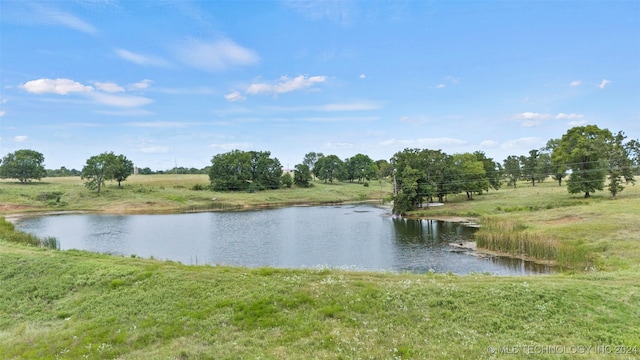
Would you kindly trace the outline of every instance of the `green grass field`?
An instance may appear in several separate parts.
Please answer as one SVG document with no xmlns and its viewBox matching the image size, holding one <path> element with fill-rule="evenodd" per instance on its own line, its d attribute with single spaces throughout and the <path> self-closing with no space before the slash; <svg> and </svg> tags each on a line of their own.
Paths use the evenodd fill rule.
<svg viewBox="0 0 640 360">
<path fill-rule="evenodd" d="M 187 266 L 168 261 L 119 257 L 76 251 L 57 251 L 0 240 L 0 357 L 10 359 L 431 359 L 503 359 L 507 358 L 566 359 L 640 359 L 640 186 L 628 186 L 614 201 L 603 191 L 588 199 L 572 195 L 550 181 L 533 188 L 523 183 L 516 189 L 501 189 L 466 200 L 466 196 L 450 196 L 446 205 L 417 211 L 414 216 L 438 217 L 455 216 L 470 217 L 480 221 L 515 222 L 525 230 L 585 252 L 589 267 L 573 268 L 554 276 L 500 277 L 486 275 L 410 274 L 352 272 L 324 269 L 307 270 L 210 266 Z M 370 188 L 355 184 L 317 185 L 311 189 L 290 189 L 250 194 L 217 193 L 189 190 L 196 184 L 206 184 L 206 176 L 186 175 L 178 179 L 166 176 L 132 177 L 121 190 L 110 184 L 99 197 L 83 187 L 78 178 L 59 178 L 23 186 L 10 182 L 0 182 L 0 201 L 4 214 L 28 211 L 81 210 L 114 212 L 179 211 L 207 207 L 210 202 L 228 204 L 236 208 L 375 199 L 389 195 L 391 185 L 372 182 Z M 0 239 L 6 239 L 8 230 L 0 226 Z"/>
</svg>

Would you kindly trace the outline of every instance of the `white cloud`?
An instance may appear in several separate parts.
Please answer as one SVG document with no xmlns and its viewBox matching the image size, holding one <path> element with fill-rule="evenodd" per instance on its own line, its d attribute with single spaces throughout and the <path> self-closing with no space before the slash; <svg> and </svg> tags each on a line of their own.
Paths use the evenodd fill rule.
<svg viewBox="0 0 640 360">
<path fill-rule="evenodd" d="M 352 148 L 353 146 L 353 144 L 349 143 L 344 143 L 340 142 L 334 143 L 329 142 L 324 145 L 325 148 L 329 149 L 333 149 L 335 150 Z"/>
<path fill-rule="evenodd" d="M 92 112 L 100 114 L 116 116 L 145 116 L 154 115 L 155 113 L 151 111 L 143 109 L 139 109 L 133 108 L 134 109 L 112 110 L 95 110 Z"/>
<path fill-rule="evenodd" d="M 358 101 L 360 102 L 344 103 L 335 103 L 316 106 L 295 106 L 291 107 L 273 106 L 266 107 L 267 109 L 281 112 L 288 111 L 319 111 L 328 112 L 351 111 L 358 111 L 375 110 L 381 108 L 380 104 L 374 102 L 364 101 Z"/>
<path fill-rule="evenodd" d="M 504 142 L 500 147 L 507 150 L 525 150 L 527 151 L 534 148 L 539 148 L 545 144 L 545 140 L 539 138 L 533 137 L 523 137 L 525 138 L 520 138 Z"/>
<path fill-rule="evenodd" d="M 361 79 L 365 79 L 366 77 L 366 75 L 364 74 L 360 74 L 359 77 Z"/>
<path fill-rule="evenodd" d="M 36 4 L 30 4 L 35 11 L 34 18 L 30 19 L 37 23 L 55 25 L 60 25 L 89 34 L 94 34 L 98 31 L 94 26 L 69 13 L 68 13 L 55 9 Z"/>
<path fill-rule="evenodd" d="M 149 87 L 153 82 L 154 81 L 147 79 L 145 79 L 141 81 L 136 83 L 130 84 L 129 87 L 130 90 L 143 90 L 149 88 Z"/>
<path fill-rule="evenodd" d="M 208 42 L 192 39 L 188 39 L 184 42 L 176 47 L 176 56 L 183 62 L 188 65 L 201 70 L 210 71 L 222 71 L 233 67 L 251 65 L 258 63 L 260 59 L 255 51 L 245 48 L 228 39 L 220 39 L 212 42 Z"/>
<path fill-rule="evenodd" d="M 0 110 L 0 117 L 1 117 L 5 116 L 6 112 L 7 111 L 2 110 L 1 112 Z"/>
<path fill-rule="evenodd" d="M 560 120 L 565 119 L 574 120 L 579 119 L 583 119 L 585 115 L 581 114 L 577 114 L 571 113 L 572 114 L 558 113 L 555 118 Z"/>
<path fill-rule="evenodd" d="M 19 136 L 15 136 L 14 139 L 15 142 L 23 142 L 27 140 L 28 138 L 28 136 L 24 135 L 17 135 Z"/>
<path fill-rule="evenodd" d="M 334 23 L 348 24 L 351 16 L 353 3 L 349 1 L 332 1 L 310 0 L 285 0 L 284 4 L 295 11 L 313 20 L 321 20 L 326 19 Z"/>
<path fill-rule="evenodd" d="M 226 95 L 225 94 L 225 99 L 231 102 L 241 101 L 247 99 L 237 91 L 234 91 L 230 93 Z"/>
<path fill-rule="evenodd" d="M 154 154 L 157 153 L 166 153 L 170 151 L 169 147 L 150 144 L 149 145 L 145 144 L 143 144 L 141 148 L 140 146 L 140 151 L 144 153 Z"/>
<path fill-rule="evenodd" d="M 250 94 L 261 94 L 259 93 L 275 94 L 286 93 L 311 87 L 316 84 L 322 83 L 326 81 L 326 76 L 312 76 L 310 77 L 302 75 L 290 79 L 286 76 L 282 76 L 277 84 L 273 85 L 264 83 L 258 83 L 250 85 L 246 92 Z"/>
<path fill-rule="evenodd" d="M 403 117 L 400 118 L 399 121 L 411 124 L 421 124 L 427 122 L 428 120 L 427 118 L 403 116 Z"/>
<path fill-rule="evenodd" d="M 448 76 L 443 79 L 447 81 L 448 81 L 455 85 L 459 84 L 460 83 L 460 79 L 456 77 L 452 76 Z"/>
<path fill-rule="evenodd" d="M 124 49 L 115 49 L 114 52 L 121 58 L 128 61 L 138 65 L 164 67 L 169 66 L 169 62 L 159 57 L 151 55 L 145 55 L 137 53 L 132 52 Z"/>
<path fill-rule="evenodd" d="M 498 144 L 496 141 L 490 140 L 484 140 L 479 144 L 481 148 L 486 148 L 484 149 L 490 148 L 494 148 L 498 146 Z"/>
<path fill-rule="evenodd" d="M 606 85 L 607 86 L 610 83 L 612 82 L 606 79 L 603 79 L 601 83 L 597 86 L 601 89 L 604 89 Z"/>
<path fill-rule="evenodd" d="M 438 89 L 445 88 L 446 86 L 447 85 L 440 83 L 442 84 L 439 84 L 435 87 Z"/>
<path fill-rule="evenodd" d="M 518 120 L 522 120 L 521 125 L 523 127 L 533 127 L 538 126 L 545 120 L 552 118 L 552 115 L 548 114 L 537 113 L 531 112 L 523 112 L 525 113 L 515 114 L 514 119 Z"/>
<path fill-rule="evenodd" d="M 96 89 L 103 91 L 112 93 L 115 92 L 124 92 L 124 88 L 123 88 L 115 83 L 109 82 L 104 83 L 100 82 L 94 82 Z"/>
<path fill-rule="evenodd" d="M 153 100 L 149 98 L 140 96 L 118 95 L 114 95 L 94 92 L 89 95 L 98 103 L 103 105 L 107 105 L 117 107 L 131 108 L 144 106 L 153 102 Z"/>
<path fill-rule="evenodd" d="M 38 94 L 51 93 L 63 95 L 76 92 L 79 93 L 88 93 L 93 91 L 94 87 L 83 85 L 73 80 L 60 78 L 56 79 L 50 79 L 42 78 L 44 79 L 31 80 L 20 86 L 22 88 L 31 93 Z"/>
<path fill-rule="evenodd" d="M 247 149 L 251 148 L 251 143 L 245 143 L 247 142 L 243 143 L 232 143 L 214 144 L 210 144 L 210 148 L 211 147 L 215 149 L 228 150 L 243 149 Z"/>
<path fill-rule="evenodd" d="M 445 138 L 421 138 L 409 140 L 402 140 L 392 139 L 383 141 L 379 143 L 381 146 L 406 147 L 431 148 L 439 148 L 445 146 L 463 146 L 468 144 L 466 141 L 458 139 L 443 137 Z"/>
<path fill-rule="evenodd" d="M 570 127 L 581 126 L 586 124 L 588 122 L 585 120 L 572 120 L 574 121 L 570 121 L 566 124 Z"/>
<path fill-rule="evenodd" d="M 134 127 L 153 128 L 182 128 L 187 127 L 194 124 L 193 123 L 179 122 L 159 121 L 157 122 L 134 122 L 126 125 Z"/>
<path fill-rule="evenodd" d="M 530 112 L 526 112 L 515 115 L 514 118 L 520 120 L 543 120 L 551 118 L 551 114 L 546 114 Z"/>
<path fill-rule="evenodd" d="M 570 83 L 571 88 L 572 87 L 577 87 L 581 85 L 582 83 L 582 82 L 578 80 L 575 80 Z"/>
<path fill-rule="evenodd" d="M 376 121 L 380 118 L 376 116 L 371 116 L 369 117 L 315 117 L 297 118 L 296 120 L 300 121 L 313 122 L 363 122 Z"/>
</svg>

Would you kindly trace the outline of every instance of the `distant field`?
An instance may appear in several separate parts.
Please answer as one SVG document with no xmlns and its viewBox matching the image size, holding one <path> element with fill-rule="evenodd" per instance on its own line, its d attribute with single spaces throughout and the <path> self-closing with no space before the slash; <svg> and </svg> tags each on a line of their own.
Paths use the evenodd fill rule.
<svg viewBox="0 0 640 360">
<path fill-rule="evenodd" d="M 208 175 L 164 175 L 136 175 L 129 177 L 119 189 L 116 183 L 109 181 L 100 194 L 85 187 L 83 181 L 78 177 L 47 178 L 24 185 L 14 181 L 0 181 L 0 187 L 0 214 L 30 211 L 49 211 L 80 210 L 117 213 L 138 213 L 244 209 L 254 207 L 274 207 L 302 203 L 317 204 L 334 202 L 378 200 L 382 197 L 389 197 L 391 193 L 391 184 L 386 182 L 371 181 L 369 187 L 354 183 L 325 184 L 318 181 L 310 188 L 291 188 L 250 193 L 246 192 L 214 192 L 207 190 L 192 190 L 197 185 L 206 188 L 209 184 Z"/>
</svg>

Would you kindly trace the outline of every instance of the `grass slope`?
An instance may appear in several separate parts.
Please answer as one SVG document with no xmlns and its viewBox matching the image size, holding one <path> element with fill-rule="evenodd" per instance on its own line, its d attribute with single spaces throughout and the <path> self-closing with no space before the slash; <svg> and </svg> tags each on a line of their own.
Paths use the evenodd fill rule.
<svg viewBox="0 0 640 360">
<path fill-rule="evenodd" d="M 46 250 L 3 242 L 0 246 L 2 290 L 0 294 L 0 353 L 6 359 L 78 359 L 82 358 L 119 359 L 327 359 L 460 358 L 487 359 L 504 357 L 503 351 L 519 351 L 518 357 L 526 357 L 525 351 L 560 345 L 569 353 L 572 346 L 594 346 L 583 358 L 611 358 L 611 353 L 597 353 L 595 346 L 627 346 L 632 351 L 640 347 L 640 277 L 637 271 L 525 277 L 459 276 L 440 274 L 389 274 L 316 270 L 255 269 L 183 265 L 167 262 L 92 254 L 83 252 Z M 537 354 L 536 358 L 559 358 L 554 354 Z M 637 351 L 617 358 L 638 358 Z"/>
</svg>

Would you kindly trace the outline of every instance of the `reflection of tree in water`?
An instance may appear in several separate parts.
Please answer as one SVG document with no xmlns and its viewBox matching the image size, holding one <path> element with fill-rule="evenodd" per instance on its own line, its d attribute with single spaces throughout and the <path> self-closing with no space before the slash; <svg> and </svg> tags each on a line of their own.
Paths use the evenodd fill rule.
<svg viewBox="0 0 640 360">
<path fill-rule="evenodd" d="M 451 242 L 456 242 L 471 241 L 476 228 L 466 227 L 457 223 L 448 222 L 433 220 L 415 220 L 400 218 L 393 218 L 393 222 L 395 233 L 395 240 L 400 243 L 423 243 L 426 245 L 446 245 Z"/>
</svg>

